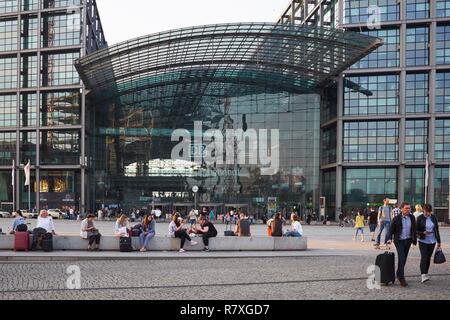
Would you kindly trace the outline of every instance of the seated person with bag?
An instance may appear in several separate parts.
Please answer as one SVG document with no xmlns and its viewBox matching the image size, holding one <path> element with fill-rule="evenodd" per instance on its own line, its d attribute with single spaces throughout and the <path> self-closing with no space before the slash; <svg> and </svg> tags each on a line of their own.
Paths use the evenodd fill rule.
<svg viewBox="0 0 450 320">
<path fill-rule="evenodd" d="M 193 227 L 192 229 L 193 233 L 197 234 L 198 235 L 202 235 L 203 241 L 205 247 L 203 251 L 209 251 L 209 238 L 212 238 L 217 237 L 218 232 L 213 223 L 207 220 L 205 216 L 201 215 L 199 219 L 200 227 L 200 228 Z"/>
<path fill-rule="evenodd" d="M 81 223 L 81 229 L 80 234 L 81 238 L 89 240 L 89 242 L 87 250 L 89 251 L 96 250 L 94 251 L 99 251 L 101 235 L 98 229 L 96 229 L 94 225 L 95 215 L 92 214 L 88 214 L 86 218 Z"/>
<path fill-rule="evenodd" d="M 274 237 L 282 237 L 283 235 L 283 222 L 281 218 L 281 213 L 277 213 L 274 218 L 271 222 L 270 226 L 271 232 L 271 236 Z"/>
<path fill-rule="evenodd" d="M 250 222 L 246 217 L 244 213 L 242 213 L 240 214 L 240 218 L 238 221 L 236 226 L 236 230 L 235 235 L 239 237 L 249 237 L 251 236 L 250 229 Z"/>
<path fill-rule="evenodd" d="M 127 216 L 122 214 L 119 219 L 118 218 L 115 224 L 115 235 L 118 237 L 129 237 L 130 235 L 130 228 Z"/>
<path fill-rule="evenodd" d="M 22 214 L 20 210 L 17 210 L 15 213 L 15 218 L 12 225 L 10 233 L 12 235 L 16 233 L 14 232 L 26 232 L 28 229 L 28 225 L 27 227 L 26 221 Z"/>
<path fill-rule="evenodd" d="M 43 245 L 44 238 L 48 240 L 48 241 L 52 240 L 52 236 L 56 235 L 53 219 L 48 213 L 47 210 L 41 210 L 38 219 L 36 228 L 33 231 L 33 238 L 31 250 L 36 250 L 38 247 L 42 247 Z"/>
</svg>

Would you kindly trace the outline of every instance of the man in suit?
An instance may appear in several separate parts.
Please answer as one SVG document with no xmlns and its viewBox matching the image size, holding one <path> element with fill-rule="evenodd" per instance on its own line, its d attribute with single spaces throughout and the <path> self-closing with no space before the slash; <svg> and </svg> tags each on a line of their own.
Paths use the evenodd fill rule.
<svg viewBox="0 0 450 320">
<path fill-rule="evenodd" d="M 397 277 L 402 287 L 406 287 L 408 285 L 405 279 L 404 269 L 406 264 L 411 245 L 417 245 L 417 238 L 416 221 L 414 216 L 411 212 L 411 204 L 405 201 L 401 206 L 401 214 L 393 218 L 390 228 L 390 237 L 388 244 L 392 244 L 392 238 L 397 250 L 398 258 L 398 262 Z"/>
</svg>

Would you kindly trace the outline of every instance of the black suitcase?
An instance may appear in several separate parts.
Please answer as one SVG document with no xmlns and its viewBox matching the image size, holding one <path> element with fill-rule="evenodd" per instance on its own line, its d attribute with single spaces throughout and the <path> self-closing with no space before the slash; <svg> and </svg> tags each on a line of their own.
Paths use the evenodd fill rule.
<svg viewBox="0 0 450 320">
<path fill-rule="evenodd" d="M 120 252 L 132 252 L 132 238 L 130 237 L 121 237 L 120 240 L 119 244 Z"/>
<path fill-rule="evenodd" d="M 225 231 L 224 234 L 225 237 L 234 237 L 235 235 L 236 234 L 232 231 Z"/>
<path fill-rule="evenodd" d="M 395 272 L 395 254 L 392 252 L 386 251 L 386 252 L 378 256 L 377 256 L 375 264 L 380 270 L 380 275 L 381 279 L 375 279 L 378 281 L 382 284 L 388 285 L 390 283 L 394 284 L 396 279 Z"/>
<path fill-rule="evenodd" d="M 45 252 L 52 252 L 53 250 L 53 236 L 51 233 L 47 233 L 43 236 L 42 245 L 42 250 Z"/>
</svg>

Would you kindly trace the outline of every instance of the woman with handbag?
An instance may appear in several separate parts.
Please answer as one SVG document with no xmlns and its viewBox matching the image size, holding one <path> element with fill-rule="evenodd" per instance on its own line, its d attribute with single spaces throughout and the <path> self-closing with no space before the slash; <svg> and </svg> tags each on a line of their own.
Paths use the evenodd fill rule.
<svg viewBox="0 0 450 320">
<path fill-rule="evenodd" d="M 89 242 L 87 250 L 89 251 L 96 250 L 94 251 L 99 251 L 101 235 L 98 229 L 96 229 L 94 225 L 95 215 L 91 214 L 88 214 L 86 218 L 81 223 L 81 229 L 80 234 L 81 238 L 88 240 L 89 240 Z"/>
<path fill-rule="evenodd" d="M 428 274 L 430 266 L 432 256 L 437 243 L 437 250 L 441 250 L 441 241 L 438 222 L 436 216 L 432 214 L 432 205 L 426 204 L 423 208 L 423 214 L 418 217 L 416 222 L 419 241 L 419 247 L 421 255 L 420 270 L 421 268 L 421 282 L 424 283 L 430 280 Z"/>
</svg>

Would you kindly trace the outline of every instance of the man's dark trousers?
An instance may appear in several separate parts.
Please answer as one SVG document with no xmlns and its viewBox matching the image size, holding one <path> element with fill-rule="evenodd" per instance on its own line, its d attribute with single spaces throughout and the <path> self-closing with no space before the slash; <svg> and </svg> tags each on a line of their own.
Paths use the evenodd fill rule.
<svg viewBox="0 0 450 320">
<path fill-rule="evenodd" d="M 404 270 L 407 260 L 408 256 L 412 243 L 412 239 L 407 239 L 405 240 L 400 240 L 397 242 L 395 244 L 397 250 L 398 258 L 398 264 L 397 275 L 398 279 L 403 280 L 405 280 L 405 275 Z"/>
</svg>

